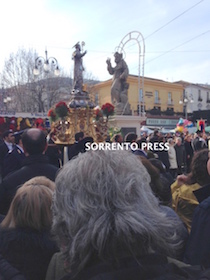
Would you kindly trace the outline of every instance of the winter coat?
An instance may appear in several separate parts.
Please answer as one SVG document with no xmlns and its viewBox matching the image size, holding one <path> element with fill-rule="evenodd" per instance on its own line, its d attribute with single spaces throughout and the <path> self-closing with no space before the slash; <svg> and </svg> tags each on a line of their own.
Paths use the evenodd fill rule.
<svg viewBox="0 0 210 280">
<path fill-rule="evenodd" d="M 176 169 L 178 168 L 177 163 L 176 156 L 176 152 L 173 146 L 169 145 L 168 155 L 169 157 L 170 169 Z"/>
<path fill-rule="evenodd" d="M 187 170 L 188 174 L 190 171 L 190 167 L 193 155 L 194 154 L 191 142 L 185 141 L 184 146 L 185 146 L 185 150 L 186 154 L 185 153 L 186 160 Z"/>
<path fill-rule="evenodd" d="M 0 253 L 5 260 L 11 264 L 11 266 L 18 270 L 22 274 L 24 275 L 27 280 L 44 280 L 46 274 L 47 268 L 53 254 L 57 251 L 57 247 L 54 241 L 52 241 L 49 232 L 40 232 L 30 229 L 6 229 L 0 228 Z"/>
<path fill-rule="evenodd" d="M 0 255 L 0 280 L 26 280 L 26 278 L 22 275 L 21 274 L 18 270 L 13 267 Z"/>
<path fill-rule="evenodd" d="M 16 145 L 14 147 L 12 151 L 8 152 L 4 159 L 3 165 L 4 167 L 4 172 L 3 177 L 4 177 L 10 173 L 15 171 L 21 168 L 22 166 L 22 162 L 24 161 L 25 157 L 25 155 L 23 151 Z"/>
<path fill-rule="evenodd" d="M 10 204 L 12 200 L 15 195 L 17 189 L 23 184 L 30 179 L 37 176 L 44 176 L 48 178 L 53 181 L 55 181 L 56 174 L 58 170 L 58 168 L 53 165 L 49 164 L 49 162 L 47 156 L 46 156 L 42 154 L 39 155 L 27 156 L 23 162 L 23 167 L 20 169 L 12 173 L 7 175 L 3 180 L 0 186 L 0 213 L 2 214 L 6 214 L 10 206 Z"/>
<path fill-rule="evenodd" d="M 155 280 L 168 279 L 173 280 L 192 279 L 190 280 L 200 279 L 200 275 L 203 273 L 200 267 L 193 267 L 185 264 L 176 260 L 157 254 L 150 254 L 140 257 L 132 257 L 124 258 L 120 259 L 118 263 L 115 266 L 111 260 L 110 263 L 102 262 L 91 263 L 74 278 L 72 274 L 70 273 L 61 278 L 59 277 L 55 278 L 53 273 L 51 278 L 46 278 L 46 280 L 112 280 L 149 280 L 147 279 Z M 57 265 L 54 262 L 54 265 L 50 266 L 51 268 Z M 209 277 L 204 279 L 210 279 Z"/>
<path fill-rule="evenodd" d="M 193 215 L 195 209 L 198 205 L 198 201 L 195 196 L 193 192 L 194 191 L 200 188 L 200 185 L 196 183 L 195 184 L 189 185 L 184 184 L 180 186 L 179 186 L 177 181 L 176 181 L 171 185 L 172 199 L 172 206 L 175 211 L 186 225 L 188 229 L 189 233 L 190 232 Z"/>
<path fill-rule="evenodd" d="M 176 158 L 178 167 L 180 167 L 185 164 L 185 148 L 183 144 L 179 145 L 176 144 L 174 147 L 174 148 L 176 152 Z"/>
<path fill-rule="evenodd" d="M 169 156 L 168 151 L 166 150 L 162 150 L 164 151 L 159 151 L 157 152 L 159 160 L 161 160 L 161 161 L 164 165 L 166 169 L 166 171 L 168 171 L 170 167 Z"/>
<path fill-rule="evenodd" d="M 210 269 L 210 237 L 209 239 L 210 233 L 210 185 L 207 185 L 196 191 L 194 193 L 200 203 L 195 210 L 192 223 L 192 227 L 189 239 L 188 241 L 184 258 L 185 262 L 193 265 L 198 264 Z"/>
</svg>

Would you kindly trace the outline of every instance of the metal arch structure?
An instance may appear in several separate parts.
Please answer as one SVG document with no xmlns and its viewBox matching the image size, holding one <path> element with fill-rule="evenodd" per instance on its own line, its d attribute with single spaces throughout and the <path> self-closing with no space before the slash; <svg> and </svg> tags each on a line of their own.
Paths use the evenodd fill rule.
<svg viewBox="0 0 210 280">
<path fill-rule="evenodd" d="M 138 31 L 131 31 L 133 32 L 129 32 L 121 41 L 119 45 L 116 49 L 118 52 L 122 53 L 124 52 L 125 54 L 124 47 L 129 41 L 135 40 L 137 42 L 139 50 L 138 59 L 138 99 L 139 111 L 139 115 L 144 117 L 145 115 L 144 93 L 144 69 L 145 49 L 145 44 L 143 35 Z M 142 47 L 141 45 L 142 43 Z"/>
</svg>

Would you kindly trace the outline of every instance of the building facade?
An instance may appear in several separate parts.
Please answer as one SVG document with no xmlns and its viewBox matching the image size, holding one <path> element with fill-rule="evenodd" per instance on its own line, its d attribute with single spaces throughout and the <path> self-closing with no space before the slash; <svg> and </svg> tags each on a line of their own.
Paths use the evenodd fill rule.
<svg viewBox="0 0 210 280">
<path fill-rule="evenodd" d="M 139 106 L 144 106 L 144 111 L 149 114 L 158 115 L 179 115 L 183 113 L 183 104 L 178 103 L 182 99 L 184 86 L 182 84 L 176 83 L 172 83 L 161 80 L 150 78 L 144 77 L 144 87 L 143 94 L 139 92 L 138 85 L 138 77 L 130 74 L 127 80 L 129 84 L 128 95 L 128 102 L 130 103 L 132 111 L 132 115 L 139 115 Z M 93 94 L 97 105 L 101 105 L 107 102 L 111 102 L 111 88 L 112 80 L 107 80 L 109 81 L 102 82 L 95 85 L 94 86 Z"/>
<path fill-rule="evenodd" d="M 183 81 L 176 82 L 180 84 L 184 87 L 184 94 L 183 98 L 186 98 L 187 104 L 187 112 L 189 113 L 193 113 L 194 111 L 205 110 L 209 110 L 210 108 L 210 87 L 208 86 L 190 83 Z"/>
</svg>

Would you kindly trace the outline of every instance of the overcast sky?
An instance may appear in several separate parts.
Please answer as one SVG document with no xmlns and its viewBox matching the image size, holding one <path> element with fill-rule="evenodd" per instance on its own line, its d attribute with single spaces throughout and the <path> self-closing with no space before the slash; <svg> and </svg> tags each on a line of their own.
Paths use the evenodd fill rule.
<svg viewBox="0 0 210 280">
<path fill-rule="evenodd" d="M 83 60 L 86 71 L 102 81 L 112 78 L 107 72 L 106 60 L 109 56 L 114 66 L 113 54 L 118 46 L 129 38 L 125 35 L 130 33 L 132 38 L 136 38 L 134 31 L 140 32 L 145 41 L 145 61 L 143 69 L 143 40 L 140 41 L 141 53 L 141 61 L 140 74 L 144 72 L 144 76 L 171 81 L 183 80 L 194 83 L 210 83 L 210 0 L 132 0 L 128 1 L 116 0 L 74 0 L 17 0 L 2 0 L 0 4 L 1 15 L 0 20 L 1 41 L 0 48 L 0 73 L 4 62 L 12 51 L 16 53 L 19 47 L 32 48 L 36 50 L 40 56 L 44 56 L 45 49 L 47 46 L 48 55 L 56 57 L 60 65 L 70 76 L 73 68 L 73 62 L 71 58 L 73 51 L 72 47 L 79 41 L 84 41 L 87 53 Z M 128 65 L 130 74 L 139 75 L 139 51 L 137 42 L 133 40 L 125 44 L 124 50 L 125 60 Z"/>
</svg>

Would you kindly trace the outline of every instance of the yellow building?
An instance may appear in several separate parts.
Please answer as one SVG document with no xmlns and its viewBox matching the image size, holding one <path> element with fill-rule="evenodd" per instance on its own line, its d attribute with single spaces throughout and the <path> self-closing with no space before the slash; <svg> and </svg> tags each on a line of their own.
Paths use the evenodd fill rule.
<svg viewBox="0 0 210 280">
<path fill-rule="evenodd" d="M 183 94 L 184 86 L 179 84 L 168 82 L 162 80 L 144 77 L 144 85 L 143 100 L 138 88 L 138 76 L 130 75 L 127 80 L 129 84 L 128 96 L 128 100 L 131 106 L 132 115 L 138 115 L 139 111 L 139 105 L 142 106 L 144 102 L 145 107 L 144 108 L 148 116 L 149 114 L 156 115 L 172 115 L 181 114 L 183 111 L 183 105 L 178 102 L 183 99 Z M 92 92 L 94 96 L 96 104 L 101 105 L 107 102 L 111 102 L 111 87 L 112 81 L 111 79 L 95 85 Z M 142 79 L 140 79 L 140 86 L 142 83 Z"/>
</svg>

